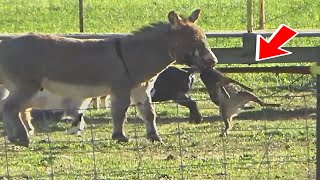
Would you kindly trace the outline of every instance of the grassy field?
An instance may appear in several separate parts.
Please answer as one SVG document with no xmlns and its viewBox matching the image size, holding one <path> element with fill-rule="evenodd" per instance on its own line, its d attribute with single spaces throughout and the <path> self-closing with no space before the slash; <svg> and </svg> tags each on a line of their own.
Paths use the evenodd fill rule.
<svg viewBox="0 0 320 180">
<path fill-rule="evenodd" d="M 246 30 L 246 1 L 242 0 L 221 0 L 217 1 L 205 0 L 194 1 L 180 0 L 163 0 L 159 1 L 153 0 L 110 0 L 106 1 L 98 0 L 84 0 L 84 26 L 86 32 L 104 33 L 109 32 L 129 32 L 138 28 L 151 22 L 167 20 L 167 13 L 171 10 L 175 10 L 183 14 L 188 15 L 196 8 L 202 8 L 203 14 L 198 24 L 206 31 Z M 0 32 L 37 32 L 62 33 L 79 32 L 78 23 L 78 1 L 66 0 L 36 0 L 32 1 L 14 0 L 0 0 Z M 290 0 L 286 3 L 276 0 L 268 0 L 266 3 L 266 29 L 273 29 L 278 28 L 279 24 L 284 23 L 295 29 L 319 28 L 320 14 L 320 6 L 317 0 Z M 254 0 L 254 22 L 256 28 L 258 25 L 258 0 Z"/>
<path fill-rule="evenodd" d="M 188 179 L 299 179 L 314 178 L 315 139 L 314 122 L 313 117 L 287 118 L 270 121 L 266 115 L 270 111 L 264 110 L 265 115 L 257 120 L 235 120 L 234 129 L 227 138 L 218 137 L 222 126 L 221 122 L 217 121 L 218 117 L 207 119 L 205 123 L 198 125 L 192 125 L 187 123 L 182 119 L 159 119 L 159 127 L 164 144 L 148 142 L 144 137 L 144 125 L 134 120 L 130 120 L 126 125 L 126 130 L 131 140 L 128 144 L 116 143 L 110 139 L 111 124 L 109 119 L 96 119 L 87 120 L 89 126 L 81 137 L 65 135 L 65 130 L 69 125 L 65 123 L 51 120 L 36 121 L 37 133 L 32 137 L 34 142 L 29 148 L 21 148 L 2 143 L 0 147 L 7 150 L 1 153 L 0 159 L 1 164 L 0 175 L 6 175 L 7 165 L 11 176 L 23 177 L 27 179 L 49 179 L 53 177 L 57 179 L 116 179 L 178 179 L 182 177 Z"/>
<path fill-rule="evenodd" d="M 133 107 L 128 114 L 130 119 L 126 125 L 126 131 L 131 140 L 127 145 L 110 140 L 111 134 L 110 111 L 105 109 L 88 111 L 86 114 L 88 126 L 83 135 L 79 137 L 64 134 L 69 124 L 53 119 L 39 120 L 35 121 L 36 133 L 32 138 L 33 142 L 29 148 L 16 147 L 5 143 L 4 138 L 0 136 L 0 179 L 4 179 L 8 175 L 16 179 L 181 179 L 314 179 L 315 161 L 315 82 L 314 77 L 288 74 L 259 74 L 233 74 L 229 76 L 255 89 L 257 94 L 269 102 L 282 103 L 282 108 L 268 109 L 258 107 L 243 113 L 234 121 L 234 128 L 228 137 L 222 138 L 218 136 L 224 124 L 219 121 L 217 107 L 210 102 L 205 91 L 192 91 L 192 97 L 198 100 L 201 113 L 206 117 L 204 123 L 197 125 L 187 124 L 188 110 L 171 103 L 157 104 L 156 108 L 159 119 L 157 120 L 160 133 L 164 143 L 150 143 L 144 137 L 144 125 L 138 121 Z M 244 0 L 200 0 L 196 1 L 178 0 L 163 1 L 149 0 L 84 0 L 85 10 L 84 28 L 87 33 L 129 32 L 151 22 L 167 20 L 167 13 L 171 10 L 176 10 L 187 16 L 194 8 L 201 8 L 203 13 L 198 23 L 206 31 L 244 31 L 246 27 L 246 4 Z M 78 0 L 0 0 L 0 33 L 18 33 L 33 32 L 56 33 L 78 33 Z M 320 3 L 316 0 L 289 0 L 284 2 L 277 0 L 266 0 L 266 29 L 276 29 L 280 23 L 284 23 L 295 29 L 320 29 Z M 241 46 L 241 38 L 210 39 L 210 46 L 215 47 L 228 47 Z M 288 45 L 293 46 L 319 46 L 320 38 L 296 38 Z M 254 0 L 254 24 L 256 29 L 258 22 L 258 0 Z M 202 83 L 198 80 L 195 84 L 196 89 L 203 88 Z M 267 64 L 266 66 L 273 66 L 276 64 Z M 3 127 L 0 122 L 0 132 Z"/>
</svg>

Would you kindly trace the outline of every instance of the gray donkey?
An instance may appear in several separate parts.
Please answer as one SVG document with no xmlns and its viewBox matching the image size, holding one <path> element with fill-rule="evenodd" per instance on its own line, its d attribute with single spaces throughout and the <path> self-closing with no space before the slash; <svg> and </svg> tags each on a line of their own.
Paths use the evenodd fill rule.
<svg viewBox="0 0 320 180">
<path fill-rule="evenodd" d="M 74 98 L 84 98 L 102 96 L 110 94 L 111 99 L 113 126 L 112 139 L 127 142 L 128 140 L 123 130 L 124 122 L 126 118 L 126 112 L 130 103 L 130 90 L 140 84 L 147 81 L 156 75 L 173 62 L 194 66 L 200 69 L 204 69 L 212 67 L 217 63 L 217 59 L 209 47 L 205 34 L 201 28 L 195 24 L 200 14 L 200 10 L 196 9 L 188 18 L 183 18 L 173 11 L 168 12 L 169 23 L 165 22 L 155 23 L 140 29 L 127 36 L 120 38 L 111 38 L 100 40 L 84 40 L 47 35 L 31 34 L 20 36 L 0 43 L 0 73 L 1 81 L 10 93 L 3 106 L 3 113 L 4 129 L 9 141 L 17 145 L 28 146 L 30 142 L 29 135 L 19 116 L 20 108 L 26 103 L 42 88 L 60 96 Z M 156 128 L 155 113 L 149 95 L 145 94 L 145 99 L 139 103 L 138 109 L 141 113 L 146 125 L 147 138 L 152 141 L 161 141 Z"/>
</svg>

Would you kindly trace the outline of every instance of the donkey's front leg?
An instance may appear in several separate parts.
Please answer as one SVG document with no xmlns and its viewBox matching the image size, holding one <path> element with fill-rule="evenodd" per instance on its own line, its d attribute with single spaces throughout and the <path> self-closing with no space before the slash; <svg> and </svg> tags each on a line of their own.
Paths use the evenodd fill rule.
<svg viewBox="0 0 320 180">
<path fill-rule="evenodd" d="M 121 142 L 128 142 L 129 139 L 125 136 L 123 129 L 123 126 L 126 118 L 126 114 L 128 107 L 130 104 L 130 90 L 124 91 L 126 90 L 118 91 L 113 90 L 111 94 L 111 111 L 113 123 L 113 128 L 112 139 L 117 140 Z"/>
</svg>

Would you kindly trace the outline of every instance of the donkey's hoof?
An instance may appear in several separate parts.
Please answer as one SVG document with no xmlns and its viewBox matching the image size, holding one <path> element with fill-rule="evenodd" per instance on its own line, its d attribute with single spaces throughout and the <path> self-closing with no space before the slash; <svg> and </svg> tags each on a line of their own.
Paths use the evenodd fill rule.
<svg viewBox="0 0 320 180">
<path fill-rule="evenodd" d="M 28 132 L 25 128 L 21 130 L 19 129 L 15 129 L 9 133 L 11 131 L 7 131 L 8 133 L 8 140 L 12 143 L 16 145 L 27 147 L 29 146 L 30 141 Z"/>
<path fill-rule="evenodd" d="M 200 124 L 202 121 L 202 119 L 198 120 L 197 119 L 193 119 L 188 121 L 190 122 L 188 123 L 193 124 Z"/>
<path fill-rule="evenodd" d="M 9 142 L 15 145 L 26 147 L 28 147 L 30 143 L 30 140 L 28 139 L 24 140 L 26 139 L 11 138 L 8 138 Z"/>
<path fill-rule="evenodd" d="M 201 123 L 203 119 L 201 117 L 197 119 L 194 119 L 194 123 L 196 124 L 200 124 Z"/>
<path fill-rule="evenodd" d="M 202 120 L 203 120 L 201 115 L 194 115 L 190 117 L 190 121 L 188 122 L 198 124 L 202 122 Z"/>
<path fill-rule="evenodd" d="M 152 142 L 153 142 L 157 141 L 162 142 L 162 140 L 160 136 L 158 134 L 154 133 L 148 133 L 147 135 L 147 139 L 151 141 Z"/>
<path fill-rule="evenodd" d="M 30 142 L 28 141 L 17 141 L 13 143 L 16 145 L 25 147 L 29 147 Z"/>
<path fill-rule="evenodd" d="M 117 140 L 119 142 L 128 142 L 129 140 L 129 138 L 128 138 L 124 135 L 120 133 L 114 133 L 113 135 L 112 133 L 112 138 L 113 140 Z"/>
</svg>

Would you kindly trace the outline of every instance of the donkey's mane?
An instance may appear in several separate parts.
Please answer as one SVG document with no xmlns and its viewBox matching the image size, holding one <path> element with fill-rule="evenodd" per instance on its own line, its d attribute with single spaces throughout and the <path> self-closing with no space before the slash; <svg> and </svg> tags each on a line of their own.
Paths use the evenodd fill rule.
<svg viewBox="0 0 320 180">
<path fill-rule="evenodd" d="M 146 34 L 163 33 L 165 33 L 169 31 L 169 23 L 167 22 L 154 22 L 142 27 L 141 28 L 137 30 L 132 32 L 132 36 L 146 36 Z"/>
<path fill-rule="evenodd" d="M 164 33 L 168 32 L 170 28 L 169 27 L 169 23 L 167 22 L 162 21 L 158 21 L 158 22 L 151 23 L 147 25 L 140 28 L 139 29 L 132 32 L 132 36 L 138 36 L 142 35 L 144 36 L 148 33 L 152 34 L 155 33 Z M 189 20 L 189 19 L 182 15 L 179 15 L 183 22 L 188 22 Z"/>
</svg>

